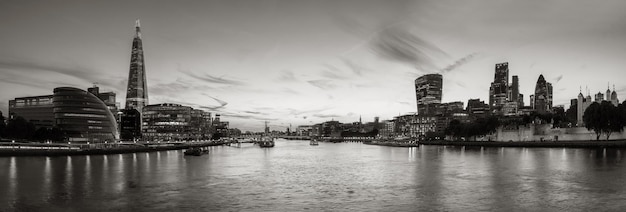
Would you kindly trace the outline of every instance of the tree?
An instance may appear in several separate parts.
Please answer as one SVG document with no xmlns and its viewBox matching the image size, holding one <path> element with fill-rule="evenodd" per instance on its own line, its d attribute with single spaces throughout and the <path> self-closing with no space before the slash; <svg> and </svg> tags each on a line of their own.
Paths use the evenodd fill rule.
<svg viewBox="0 0 626 212">
<path fill-rule="evenodd" d="M 607 101 L 603 101 L 602 103 L 598 103 L 594 102 L 586 109 L 583 115 L 583 120 L 588 130 L 593 130 L 596 134 L 596 140 L 600 140 L 599 139 L 602 133 L 606 134 L 606 139 L 609 140 L 610 136 L 613 132 L 622 132 L 624 127 L 626 124 L 625 118 L 626 118 L 623 108 L 624 106 L 615 107 L 612 103 Z"/>
<path fill-rule="evenodd" d="M 2 113 L 2 111 L 0 111 L 0 138 L 6 137 L 5 136 L 5 129 L 6 127 L 5 118 Z"/>
<path fill-rule="evenodd" d="M 576 105 L 572 106 L 565 112 L 565 119 L 566 121 L 575 125 L 577 121 L 577 109 Z"/>
<path fill-rule="evenodd" d="M 19 139 L 29 139 L 33 136 L 35 131 L 35 127 L 33 123 L 29 122 L 22 117 L 19 116 L 15 118 L 10 120 L 9 121 L 6 127 L 5 131 L 8 138 Z"/>
</svg>

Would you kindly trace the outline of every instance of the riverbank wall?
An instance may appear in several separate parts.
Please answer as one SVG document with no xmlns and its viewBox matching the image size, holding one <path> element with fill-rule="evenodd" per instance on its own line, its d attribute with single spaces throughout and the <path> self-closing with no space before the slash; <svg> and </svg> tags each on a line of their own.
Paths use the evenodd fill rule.
<svg viewBox="0 0 626 212">
<path fill-rule="evenodd" d="M 534 125 L 522 125 L 511 128 L 500 127 L 492 134 L 476 138 L 471 138 L 470 141 L 487 141 L 510 142 L 535 142 L 552 141 L 556 142 L 561 141 L 592 141 L 596 140 L 596 135 L 594 131 L 588 130 L 584 127 L 556 128 L 552 128 L 551 124 L 544 124 Z M 626 140 L 626 129 L 625 131 L 612 133 L 610 137 L 611 140 Z M 602 140 L 606 140 L 606 134 L 602 134 L 600 138 Z M 452 140 L 452 137 L 447 137 L 446 140 Z"/>
<path fill-rule="evenodd" d="M 593 140 L 581 141 L 526 141 L 508 142 L 486 141 L 454 141 L 441 140 L 437 141 L 420 141 L 420 144 L 427 145 L 436 145 L 459 146 L 470 146 L 493 147 L 540 147 L 549 148 L 554 147 L 577 148 L 626 148 L 626 140 L 608 140 L 610 141 L 603 140 L 597 141 Z"/>
<path fill-rule="evenodd" d="M 398 142 L 380 142 L 364 141 L 363 144 L 372 145 L 384 146 L 397 147 L 419 147 L 419 144 L 417 143 Z"/>
<path fill-rule="evenodd" d="M 115 154 L 161 151 L 185 149 L 196 147 L 201 147 L 216 146 L 225 144 L 225 141 L 208 141 L 206 142 L 196 142 L 174 143 L 146 143 L 118 144 L 96 145 L 71 145 L 49 144 L 27 143 L 12 143 L 4 142 L 0 143 L 0 157 L 17 156 L 57 156 L 80 155 L 92 155 Z"/>
</svg>

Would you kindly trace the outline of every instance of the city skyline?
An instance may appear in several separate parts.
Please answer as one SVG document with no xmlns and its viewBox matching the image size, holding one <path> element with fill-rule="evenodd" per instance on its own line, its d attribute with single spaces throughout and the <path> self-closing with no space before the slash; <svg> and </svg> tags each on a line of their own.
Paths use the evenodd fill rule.
<svg viewBox="0 0 626 212">
<path fill-rule="evenodd" d="M 577 97 L 580 88 L 588 87 L 592 95 L 615 85 L 620 99 L 625 99 L 626 84 L 616 80 L 626 76 L 622 70 L 626 65 L 620 56 L 626 53 L 624 14 L 626 3 L 616 1 L 611 4 L 599 5 L 583 1 L 570 2 L 554 1 L 537 3 L 519 2 L 436 2 L 420 1 L 366 2 L 359 1 L 329 2 L 258 2 L 254 1 L 177 3 L 164 1 L 151 4 L 114 2 L 83 3 L 15 2 L 0 2 L 0 26 L 7 32 L 0 34 L 0 70 L 3 74 L 0 85 L 0 110 L 6 115 L 8 100 L 17 97 L 43 95 L 60 86 L 87 87 L 96 81 L 103 90 L 116 92 L 121 105 L 125 104 L 129 60 L 135 19 L 141 19 L 148 90 L 152 104 L 177 103 L 221 114 L 236 129 L 261 131 L 265 120 L 269 120 L 273 129 L 321 122 L 332 119 L 347 122 L 358 120 L 371 121 L 375 115 L 388 120 L 395 115 L 416 112 L 414 80 L 423 74 L 438 73 L 443 75 L 443 102 L 462 101 L 477 98 L 489 100 L 489 84 L 493 79 L 494 64 L 508 62 L 510 76 L 519 75 L 519 89 L 528 105 L 528 96 L 534 93 L 535 83 L 541 73 L 554 87 L 554 105 L 569 105 L 569 100 Z"/>
</svg>

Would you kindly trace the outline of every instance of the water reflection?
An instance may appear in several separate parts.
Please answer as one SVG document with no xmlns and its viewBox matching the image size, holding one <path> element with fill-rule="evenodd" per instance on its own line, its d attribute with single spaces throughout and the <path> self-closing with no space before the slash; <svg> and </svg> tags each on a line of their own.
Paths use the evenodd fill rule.
<svg viewBox="0 0 626 212">
<path fill-rule="evenodd" d="M 252 145 L 240 147 L 212 147 L 208 155 L 197 157 L 184 156 L 181 150 L 175 151 L 127 154 L 61 157 L 20 157 L 0 158 L 0 165 L 7 167 L 6 172 L 0 172 L 0 208 L 11 211 L 48 210 L 138 210 L 165 210 L 169 208 L 184 210 L 225 210 L 297 211 L 306 208 L 313 211 L 339 210 L 362 211 L 411 211 L 416 209 L 453 211 L 474 210 L 502 211 L 520 209 L 533 211 L 550 210 L 589 210 L 596 209 L 617 210 L 626 207 L 626 203 L 617 200 L 626 198 L 626 187 L 620 180 L 626 172 L 622 163 L 622 149 L 502 148 L 423 146 L 416 148 L 396 148 L 365 145 L 357 143 L 323 143 L 318 146 L 311 146 L 305 141 L 278 141 L 275 148 L 263 149 Z"/>
</svg>

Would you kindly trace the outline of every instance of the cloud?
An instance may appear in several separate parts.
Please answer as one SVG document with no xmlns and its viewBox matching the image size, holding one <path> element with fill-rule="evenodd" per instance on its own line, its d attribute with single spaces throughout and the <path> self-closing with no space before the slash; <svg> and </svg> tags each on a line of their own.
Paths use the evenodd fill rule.
<svg viewBox="0 0 626 212">
<path fill-rule="evenodd" d="M 28 87 L 34 87 L 46 89 L 52 89 L 48 86 L 44 85 L 40 83 L 24 81 L 25 80 L 20 80 L 5 78 L 0 78 L 0 82 L 4 83 L 8 83 L 18 85 L 22 85 Z"/>
<path fill-rule="evenodd" d="M 297 95 L 301 93 L 290 88 L 284 88 L 281 90 L 285 93 Z"/>
<path fill-rule="evenodd" d="M 186 71 L 180 71 L 183 73 L 193 78 L 207 82 L 212 83 L 222 84 L 231 85 L 244 85 L 245 83 L 236 80 L 228 79 L 221 77 L 212 76 L 212 75 L 204 73 L 203 75 L 198 75 L 194 73 Z"/>
<path fill-rule="evenodd" d="M 222 108 L 226 106 L 227 104 L 228 106 L 228 102 L 222 100 L 211 96 L 206 94 L 203 94 L 203 95 L 213 99 L 219 103 L 221 105 L 213 107 L 213 109 Z"/>
<path fill-rule="evenodd" d="M 362 66 L 358 65 L 350 60 L 345 58 L 342 58 L 342 60 L 346 65 L 347 66 L 353 71 L 353 73 L 359 76 L 362 76 L 364 71 L 370 71 Z"/>
<path fill-rule="evenodd" d="M 341 115 L 331 114 L 315 114 L 312 116 L 319 118 L 335 118 L 342 117 Z"/>
<path fill-rule="evenodd" d="M 375 53 L 384 58 L 394 61 L 409 64 L 417 68 L 429 70 L 435 67 L 433 60 L 433 57 L 446 54 L 436 46 L 412 33 L 407 28 L 399 26 L 390 26 L 379 31 L 371 42 L 371 48 Z"/>
<path fill-rule="evenodd" d="M 556 83 L 560 81 L 563 77 L 563 75 L 560 75 L 552 80 Z"/>
<path fill-rule="evenodd" d="M 297 81 L 297 79 L 292 71 L 288 70 L 282 70 L 280 73 L 280 77 L 278 79 L 279 81 L 290 82 Z"/>
<path fill-rule="evenodd" d="M 314 86 L 324 90 L 328 90 L 336 88 L 337 86 L 329 80 L 309 80 L 311 81 L 306 81 L 310 84 Z"/>
<path fill-rule="evenodd" d="M 460 59 L 440 70 L 441 73 L 444 73 L 452 71 L 465 64 L 469 62 L 475 58 L 478 54 L 479 53 L 472 53 Z"/>
<path fill-rule="evenodd" d="M 50 72 L 61 74 L 68 76 L 74 77 L 88 82 L 95 83 L 115 88 L 116 86 L 115 80 L 116 81 L 122 78 L 120 77 L 111 77 L 107 78 L 102 74 L 92 74 L 95 73 L 102 73 L 99 71 L 88 68 L 76 66 L 63 66 L 48 64 L 41 64 L 34 62 L 21 61 L 13 60 L 9 61 L 5 60 L 0 62 L 0 66 L 9 70 L 24 70 Z"/>
</svg>

